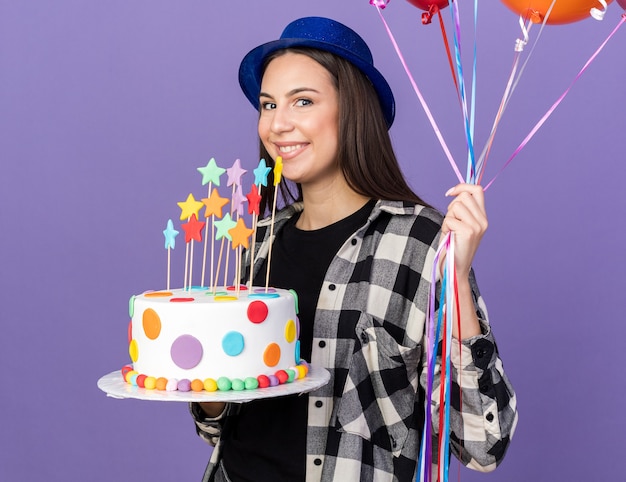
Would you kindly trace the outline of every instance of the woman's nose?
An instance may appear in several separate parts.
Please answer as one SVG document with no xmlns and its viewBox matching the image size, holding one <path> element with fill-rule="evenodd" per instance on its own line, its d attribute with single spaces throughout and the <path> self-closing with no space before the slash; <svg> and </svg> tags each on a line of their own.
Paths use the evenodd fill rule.
<svg viewBox="0 0 626 482">
<path fill-rule="evenodd" d="M 290 113 L 288 108 L 283 106 L 277 106 L 274 110 L 270 126 L 271 130 L 276 133 L 288 131 L 292 129 L 293 125 Z"/>
</svg>

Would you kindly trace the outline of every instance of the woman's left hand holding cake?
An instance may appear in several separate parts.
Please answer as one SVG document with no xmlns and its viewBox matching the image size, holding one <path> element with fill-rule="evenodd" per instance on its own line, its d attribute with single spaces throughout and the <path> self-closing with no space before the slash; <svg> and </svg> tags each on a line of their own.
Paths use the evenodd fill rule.
<svg viewBox="0 0 626 482">
<path fill-rule="evenodd" d="M 215 418 L 221 415 L 225 409 L 227 403 L 221 402 L 199 402 L 200 407 L 207 417 L 211 418 Z"/>
</svg>

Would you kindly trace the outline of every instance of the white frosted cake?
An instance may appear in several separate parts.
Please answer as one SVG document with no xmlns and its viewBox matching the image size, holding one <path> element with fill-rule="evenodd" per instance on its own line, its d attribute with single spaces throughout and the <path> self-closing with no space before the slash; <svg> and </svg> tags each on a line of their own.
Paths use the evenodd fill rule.
<svg viewBox="0 0 626 482">
<path fill-rule="evenodd" d="M 242 286 L 239 290 L 231 289 L 213 294 L 212 290 L 205 288 L 182 289 L 147 292 L 132 297 L 129 306 L 131 320 L 128 331 L 130 356 L 133 363 L 124 367 L 122 373 L 126 382 L 148 389 L 193 391 L 236 390 L 263 388 L 305 377 L 309 367 L 299 358 L 299 322 L 297 316 L 297 297 L 293 291 L 277 289 L 253 288 L 249 290 Z"/>
</svg>

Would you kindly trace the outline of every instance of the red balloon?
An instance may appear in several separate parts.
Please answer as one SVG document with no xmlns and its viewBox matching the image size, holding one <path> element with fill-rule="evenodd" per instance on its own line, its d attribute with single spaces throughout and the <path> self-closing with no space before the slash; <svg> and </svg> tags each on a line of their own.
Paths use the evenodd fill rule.
<svg viewBox="0 0 626 482">
<path fill-rule="evenodd" d="M 406 0 L 410 3 L 419 8 L 423 10 L 429 11 L 433 6 L 437 7 L 440 9 L 447 7 L 449 4 L 449 0 Z"/>
<path fill-rule="evenodd" d="M 626 0 L 616 0 L 619 5 L 624 9 L 626 10 Z"/>
<path fill-rule="evenodd" d="M 549 24 L 562 24 L 574 22 L 582 20 L 591 16 L 590 12 L 592 8 L 602 9 L 602 4 L 597 0 L 567 0 L 556 2 L 546 23 Z M 512 10 L 522 16 L 529 19 L 534 23 L 542 23 L 553 0 L 502 0 L 503 3 Z M 613 0 L 606 0 L 607 5 Z M 623 2 L 626 0 L 619 0 L 618 1 Z"/>
</svg>

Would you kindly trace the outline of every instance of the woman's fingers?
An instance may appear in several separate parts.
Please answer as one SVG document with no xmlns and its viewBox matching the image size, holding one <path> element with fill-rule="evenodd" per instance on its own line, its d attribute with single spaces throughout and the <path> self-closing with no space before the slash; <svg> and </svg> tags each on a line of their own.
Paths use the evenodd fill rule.
<svg viewBox="0 0 626 482">
<path fill-rule="evenodd" d="M 464 275 L 469 273 L 473 259 L 482 238 L 488 226 L 483 190 L 481 186 L 465 184 L 459 184 L 448 191 L 446 195 L 455 197 L 450 203 L 442 225 L 442 231 L 444 235 L 451 231 L 455 233 L 455 262 L 458 271 Z"/>
</svg>

